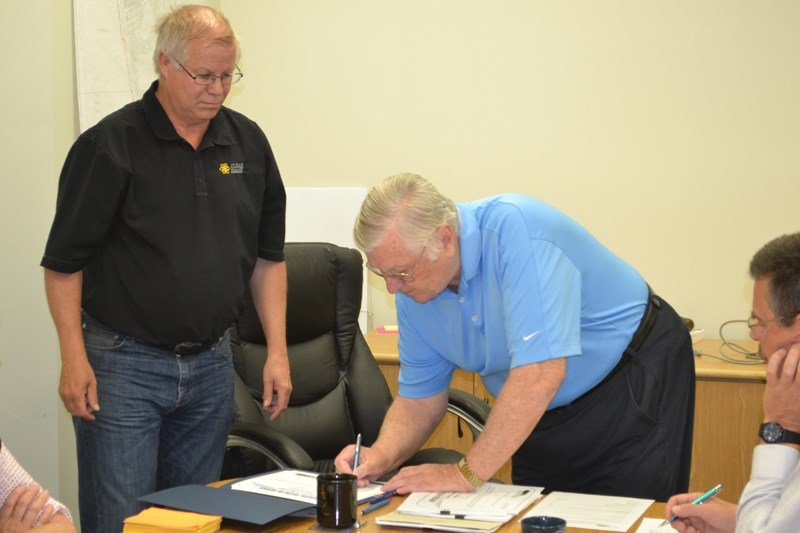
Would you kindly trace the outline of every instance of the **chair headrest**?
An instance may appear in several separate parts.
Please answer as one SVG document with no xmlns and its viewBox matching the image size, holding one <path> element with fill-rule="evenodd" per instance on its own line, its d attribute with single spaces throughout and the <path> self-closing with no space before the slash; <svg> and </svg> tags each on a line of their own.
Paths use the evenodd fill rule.
<svg viewBox="0 0 800 533">
<path fill-rule="evenodd" d="M 287 242 L 284 249 L 287 274 L 287 343 L 291 345 L 316 338 L 326 333 L 342 331 L 357 325 L 361 306 L 363 273 L 361 254 L 356 250 L 327 243 Z M 264 334 L 250 295 L 248 293 L 244 310 L 238 324 L 238 335 L 243 340 L 259 344 L 265 344 Z"/>
</svg>

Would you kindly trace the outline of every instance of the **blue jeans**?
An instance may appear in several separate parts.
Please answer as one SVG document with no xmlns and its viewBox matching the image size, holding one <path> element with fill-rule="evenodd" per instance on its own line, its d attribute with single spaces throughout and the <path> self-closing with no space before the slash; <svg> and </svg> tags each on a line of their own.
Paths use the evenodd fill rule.
<svg viewBox="0 0 800 533">
<path fill-rule="evenodd" d="M 233 368 L 229 332 L 225 333 L 213 348 L 195 355 L 181 357 L 113 331 L 84 313 L 83 334 L 89 361 L 96 375 L 100 408 L 95 421 L 73 418 L 76 437 L 79 473 L 79 500 L 82 533 L 109 533 L 122 531 L 124 518 L 138 513 L 144 506 L 137 501 L 139 497 L 155 491 L 186 484 L 205 484 L 218 480 L 233 414 Z"/>
</svg>

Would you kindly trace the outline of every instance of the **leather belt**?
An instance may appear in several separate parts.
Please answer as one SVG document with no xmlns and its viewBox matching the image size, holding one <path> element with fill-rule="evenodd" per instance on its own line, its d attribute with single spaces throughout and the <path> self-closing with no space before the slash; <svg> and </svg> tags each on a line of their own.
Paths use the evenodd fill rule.
<svg viewBox="0 0 800 533">
<path fill-rule="evenodd" d="M 167 351 L 179 357 L 196 355 L 210 350 L 216 345 L 218 341 L 204 343 L 188 342 L 184 342 L 171 346 L 159 345 L 158 347 Z"/>
<path fill-rule="evenodd" d="M 656 321 L 658 313 L 661 307 L 661 301 L 658 296 L 653 293 L 648 285 L 648 303 L 642 319 L 625 352 L 632 351 L 636 352 L 642 347 L 653 327 Z"/>
</svg>

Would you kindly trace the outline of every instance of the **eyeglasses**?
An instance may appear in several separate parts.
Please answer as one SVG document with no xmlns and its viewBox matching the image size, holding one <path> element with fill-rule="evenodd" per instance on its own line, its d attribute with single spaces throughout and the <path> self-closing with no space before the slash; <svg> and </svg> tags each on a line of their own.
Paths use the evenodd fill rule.
<svg viewBox="0 0 800 533">
<path fill-rule="evenodd" d="M 228 86 L 236 83 L 241 80 L 244 74 L 238 70 L 238 66 L 236 66 L 237 72 L 231 73 L 224 73 L 220 75 L 216 75 L 209 73 L 196 74 L 196 75 L 191 74 L 177 59 L 172 58 L 190 78 L 192 78 L 194 84 L 199 85 L 212 85 L 218 78 L 223 86 Z"/>
<path fill-rule="evenodd" d="M 786 318 L 786 316 L 782 316 L 767 320 L 763 320 L 751 315 L 746 321 L 748 329 L 755 330 L 756 327 L 760 331 L 764 329 L 768 324 L 773 322 L 777 322 Z"/>
<path fill-rule="evenodd" d="M 391 269 L 387 271 L 382 271 L 367 263 L 366 266 L 370 271 L 379 276 L 386 279 L 393 279 L 409 283 L 415 281 L 415 273 L 419 266 L 427 248 L 427 243 L 423 248 L 416 262 L 412 268 L 405 270 L 395 270 Z"/>
</svg>

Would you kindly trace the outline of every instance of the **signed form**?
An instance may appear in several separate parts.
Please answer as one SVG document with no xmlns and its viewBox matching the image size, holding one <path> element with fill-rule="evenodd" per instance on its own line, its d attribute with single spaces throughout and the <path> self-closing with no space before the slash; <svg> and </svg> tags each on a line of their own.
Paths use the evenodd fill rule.
<svg viewBox="0 0 800 533">
<path fill-rule="evenodd" d="M 473 491 L 465 493 L 445 492 L 417 492 L 409 494 L 398 508 L 399 512 L 403 514 L 424 516 L 443 517 L 503 522 L 510 520 L 539 498 L 542 491 L 542 487 L 534 487 L 493 483 L 485 483 Z"/>
</svg>

